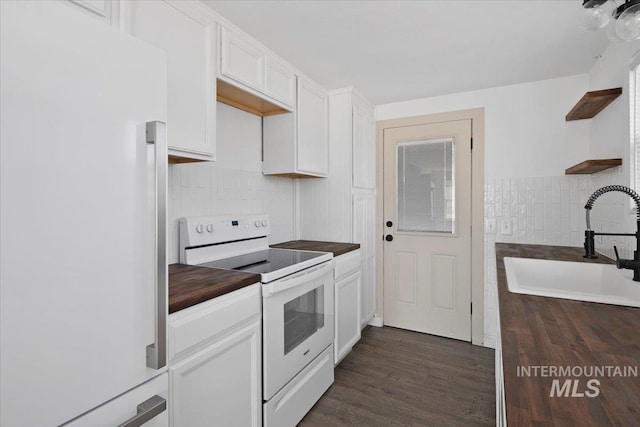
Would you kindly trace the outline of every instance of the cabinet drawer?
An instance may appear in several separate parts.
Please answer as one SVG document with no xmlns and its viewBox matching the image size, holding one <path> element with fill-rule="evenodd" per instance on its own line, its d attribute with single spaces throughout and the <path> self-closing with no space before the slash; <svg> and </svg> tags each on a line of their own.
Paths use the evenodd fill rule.
<svg viewBox="0 0 640 427">
<path fill-rule="evenodd" d="M 360 269 L 361 259 L 361 249 L 359 249 L 340 256 L 334 258 L 335 264 L 334 276 L 336 280 L 338 280 L 347 275 L 351 273 Z"/>
<path fill-rule="evenodd" d="M 170 315 L 168 323 L 168 340 L 169 344 L 168 355 L 170 361 L 196 350 L 236 328 L 243 323 L 255 319 L 259 319 L 261 315 L 261 291 L 260 284 L 254 284 Z"/>
</svg>

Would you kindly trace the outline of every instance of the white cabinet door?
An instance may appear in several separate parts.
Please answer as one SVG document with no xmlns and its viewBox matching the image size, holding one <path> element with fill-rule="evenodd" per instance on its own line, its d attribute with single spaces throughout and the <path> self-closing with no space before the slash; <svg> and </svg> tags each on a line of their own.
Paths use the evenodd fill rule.
<svg viewBox="0 0 640 427">
<path fill-rule="evenodd" d="M 266 94 L 276 100 L 293 108 L 296 102 L 296 73 L 286 63 L 272 56 L 267 56 L 266 60 L 266 83 L 265 90 Z"/>
<path fill-rule="evenodd" d="M 171 392 L 171 425 L 175 427 L 226 426 L 253 426 L 257 427 L 262 425 L 261 350 L 261 325 L 259 320 L 242 328 L 225 338 L 169 368 Z"/>
<path fill-rule="evenodd" d="M 285 63 L 272 56 L 266 56 L 266 94 L 274 99 L 283 103 L 290 107 L 294 107 L 295 103 L 296 87 L 296 76 L 294 71 Z"/>
<path fill-rule="evenodd" d="M 220 27 L 221 41 L 221 74 L 234 80 L 258 90 L 264 92 L 265 88 L 265 52 L 249 38 L 227 28 Z"/>
<path fill-rule="evenodd" d="M 376 256 L 375 245 L 375 201 L 376 203 L 375 193 L 370 191 L 359 191 L 353 194 L 353 241 L 361 244 L 362 258 L 362 288 L 361 323 L 363 327 L 375 315 L 375 260 Z"/>
<path fill-rule="evenodd" d="M 168 405 L 167 401 L 169 394 L 169 382 L 167 372 L 112 400 L 65 425 L 69 427 L 111 427 L 127 422 L 138 414 L 138 404 L 147 408 L 149 416 L 157 414 L 144 424 L 145 427 L 169 427 L 169 420 Z"/>
<path fill-rule="evenodd" d="M 310 80 L 303 77 L 298 77 L 298 89 L 297 122 L 298 126 L 297 137 L 297 169 L 302 172 L 306 172 L 322 176 L 328 175 L 328 99 L 327 92 L 321 87 Z"/>
<path fill-rule="evenodd" d="M 337 281 L 335 285 L 335 310 L 336 314 L 335 331 L 335 361 L 336 365 L 346 356 L 356 342 L 360 339 L 361 333 L 360 322 L 361 278 L 361 274 L 359 270 L 343 279 Z"/>
<path fill-rule="evenodd" d="M 354 105 L 352 112 L 352 129 L 353 151 L 353 187 L 367 189 L 375 189 L 375 157 L 376 153 L 373 111 Z"/>
<path fill-rule="evenodd" d="M 167 54 L 168 92 L 168 142 L 170 155 L 201 160 L 215 160 L 215 115 L 216 97 L 215 72 L 215 24 L 212 17 L 190 3 L 165 1 L 134 1 L 129 4 L 129 29 L 132 34 L 164 50 Z"/>
<path fill-rule="evenodd" d="M 120 23 L 120 0 L 68 0 L 70 5 L 72 5 L 77 8 L 80 12 L 84 13 L 105 23 L 114 27 L 118 27 Z"/>
</svg>

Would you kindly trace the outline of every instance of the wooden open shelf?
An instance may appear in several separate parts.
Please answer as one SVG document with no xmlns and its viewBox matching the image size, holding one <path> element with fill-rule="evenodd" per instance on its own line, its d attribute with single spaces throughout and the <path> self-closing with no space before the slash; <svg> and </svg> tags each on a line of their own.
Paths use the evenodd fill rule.
<svg viewBox="0 0 640 427">
<path fill-rule="evenodd" d="M 236 87 L 224 81 L 217 79 L 217 101 L 229 105 L 258 116 L 268 116 L 278 114 L 290 113 L 289 111 L 277 105 Z"/>
<path fill-rule="evenodd" d="M 570 112 L 566 115 L 565 120 L 568 121 L 579 120 L 592 118 L 605 108 L 619 96 L 622 92 L 622 87 L 616 88 L 587 92 L 577 103 Z"/>
<path fill-rule="evenodd" d="M 588 160 L 580 163 L 569 168 L 565 170 L 565 175 L 578 174 L 590 174 L 595 173 L 611 168 L 622 165 L 622 159 L 617 158 L 615 159 L 608 159 Z"/>
</svg>

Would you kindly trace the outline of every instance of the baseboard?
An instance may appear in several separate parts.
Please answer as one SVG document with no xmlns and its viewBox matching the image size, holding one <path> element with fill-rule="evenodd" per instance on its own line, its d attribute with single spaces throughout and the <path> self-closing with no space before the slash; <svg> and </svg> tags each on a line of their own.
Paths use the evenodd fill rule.
<svg viewBox="0 0 640 427">
<path fill-rule="evenodd" d="M 496 347 L 496 337 L 494 336 L 484 335 L 484 342 L 483 346 L 486 347 L 495 349 Z"/>
<path fill-rule="evenodd" d="M 368 325 L 376 327 L 381 327 L 385 324 L 383 324 L 383 319 L 382 317 L 374 316 L 368 323 Z"/>
</svg>

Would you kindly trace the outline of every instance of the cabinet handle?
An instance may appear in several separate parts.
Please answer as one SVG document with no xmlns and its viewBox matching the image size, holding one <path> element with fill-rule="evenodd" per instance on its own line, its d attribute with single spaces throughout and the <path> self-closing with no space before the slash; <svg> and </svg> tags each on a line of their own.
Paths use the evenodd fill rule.
<svg viewBox="0 0 640 427">
<path fill-rule="evenodd" d="M 156 311 L 155 342 L 147 346 L 147 368 L 159 369 L 166 366 L 166 351 L 167 347 L 166 336 L 167 304 L 167 249 L 166 245 L 167 239 L 167 219 L 166 215 L 167 201 L 167 153 L 166 124 L 160 121 L 146 122 L 146 143 L 154 145 L 155 163 L 155 187 L 156 257 Z"/>
<path fill-rule="evenodd" d="M 153 418 L 166 410 L 166 401 L 167 400 L 157 395 L 155 395 L 145 401 L 137 405 L 137 414 L 133 417 L 118 426 L 119 427 L 137 427 L 141 426 Z"/>
</svg>

